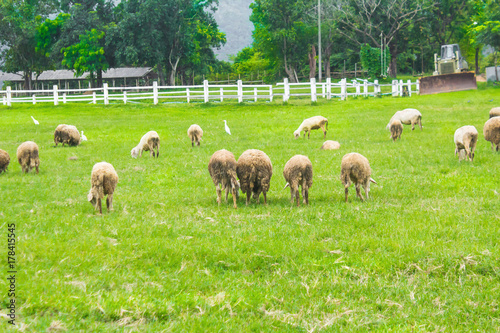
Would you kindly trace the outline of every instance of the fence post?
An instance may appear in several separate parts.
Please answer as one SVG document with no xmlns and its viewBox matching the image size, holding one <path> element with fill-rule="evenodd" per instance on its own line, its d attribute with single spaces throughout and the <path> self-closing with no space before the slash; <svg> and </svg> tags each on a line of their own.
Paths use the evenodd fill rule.
<svg viewBox="0 0 500 333">
<path fill-rule="evenodd" d="M 269 87 L 269 101 L 272 102 L 273 100 L 273 88 L 271 84 Z"/>
<path fill-rule="evenodd" d="M 32 96 L 32 104 L 35 105 L 36 103 L 36 97 L 34 93 Z"/>
<path fill-rule="evenodd" d="M 341 100 L 346 100 L 347 96 L 347 92 L 346 79 L 341 79 L 340 83 L 341 85 Z"/>
<path fill-rule="evenodd" d="M 8 103 L 7 102 L 6 96 L 3 96 L 2 98 L 2 102 L 4 106 Z"/>
<path fill-rule="evenodd" d="M 93 91 L 93 104 L 96 104 L 97 103 L 96 92 L 97 91 Z"/>
<path fill-rule="evenodd" d="M 368 95 L 368 82 L 366 81 L 364 81 L 363 86 L 363 93 L 364 97 L 367 97 Z"/>
<path fill-rule="evenodd" d="M 124 104 L 127 104 L 127 92 L 125 91 L 123 91 L 123 100 Z"/>
<path fill-rule="evenodd" d="M 103 83 L 104 100 L 104 104 L 107 105 L 109 104 L 108 86 L 108 84 L 107 83 Z"/>
<path fill-rule="evenodd" d="M 327 97 L 326 96 L 326 87 L 325 83 L 321 83 L 322 97 L 323 98 Z"/>
<path fill-rule="evenodd" d="M 356 96 L 359 96 L 360 94 L 360 84 L 356 81 L 354 82 L 356 89 Z"/>
<path fill-rule="evenodd" d="M 403 82 L 401 79 L 399 82 L 398 88 L 399 96 L 402 97 L 403 91 Z"/>
<path fill-rule="evenodd" d="M 204 96 L 204 103 L 208 103 L 209 101 L 209 91 L 208 80 L 204 80 L 203 82 Z"/>
<path fill-rule="evenodd" d="M 312 102 L 316 102 L 317 100 L 316 82 L 316 80 L 315 78 L 311 78 L 310 81 L 311 100 Z"/>
<path fill-rule="evenodd" d="M 188 87 L 186 90 L 186 93 L 187 103 L 190 103 L 190 91 Z"/>
<path fill-rule="evenodd" d="M 242 80 L 238 80 L 237 83 L 238 102 L 241 103 L 243 102 L 243 93 Z"/>
<path fill-rule="evenodd" d="M 58 87 L 57 85 L 53 85 L 53 95 L 54 105 L 58 106 Z"/>
<path fill-rule="evenodd" d="M 258 99 L 257 88 L 254 88 L 254 102 L 257 102 Z"/>
<path fill-rule="evenodd" d="M 66 93 L 63 93 L 63 104 L 66 104 Z"/>
<path fill-rule="evenodd" d="M 223 88 L 220 88 L 220 102 L 223 102 L 223 97 L 224 99 L 223 94 Z"/>
<path fill-rule="evenodd" d="M 374 80 L 374 96 L 377 96 L 379 92 L 380 91 L 378 91 L 380 87 L 379 88 L 379 84 L 378 80 Z"/>
<path fill-rule="evenodd" d="M 331 78 L 327 78 L 326 81 L 326 97 L 327 99 L 331 99 Z"/>
<path fill-rule="evenodd" d="M 411 84 L 411 80 L 407 80 L 408 90 L 408 94 L 410 98 L 412 94 Z"/>
<path fill-rule="evenodd" d="M 159 82 L 155 81 L 153 83 L 153 99 L 154 105 L 157 105 L 158 103 L 158 83 Z"/>
<path fill-rule="evenodd" d="M 284 78 L 284 89 L 283 98 L 283 102 L 287 102 L 289 98 L 290 94 L 290 89 L 288 81 L 288 78 Z"/>
<path fill-rule="evenodd" d="M 392 96 L 395 97 L 398 95 L 398 86 L 397 88 L 398 81 L 396 80 L 392 80 Z"/>
</svg>

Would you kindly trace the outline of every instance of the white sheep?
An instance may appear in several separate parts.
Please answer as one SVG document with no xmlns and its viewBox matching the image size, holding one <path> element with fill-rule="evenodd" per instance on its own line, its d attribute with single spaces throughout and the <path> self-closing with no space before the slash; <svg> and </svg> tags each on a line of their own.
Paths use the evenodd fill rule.
<svg viewBox="0 0 500 333">
<path fill-rule="evenodd" d="M 98 209 L 100 214 L 102 214 L 102 208 L 101 201 L 107 194 L 106 204 L 108 211 L 113 209 L 113 194 L 119 179 L 117 174 L 114 168 L 110 163 L 104 162 L 99 162 L 101 163 L 96 163 L 93 167 L 91 175 L 91 188 L 87 196 L 88 201 L 93 205 L 96 210 Z"/>
<path fill-rule="evenodd" d="M 344 186 L 345 190 L 345 202 L 347 202 L 348 196 L 348 189 L 353 181 L 356 188 L 356 193 L 359 198 L 364 201 L 363 197 L 360 191 L 360 186 L 363 186 L 366 196 L 367 201 L 369 197 L 368 193 L 370 189 L 370 182 L 377 184 L 376 181 L 371 178 L 371 169 L 367 158 L 360 154 L 356 153 L 350 153 L 345 155 L 342 159 L 341 164 L 341 180 Z"/>
<path fill-rule="evenodd" d="M 323 150 L 336 150 L 340 149 L 340 143 L 336 141 L 328 140 L 326 141 L 325 141 L 320 149 Z"/>
<path fill-rule="evenodd" d="M 193 148 L 195 144 L 198 146 L 200 146 L 200 140 L 201 142 L 203 136 L 203 132 L 202 128 L 198 125 L 196 124 L 194 124 L 190 126 L 187 132 L 188 135 L 192 142 L 192 144 Z"/>
<path fill-rule="evenodd" d="M 478 133 L 477 129 L 473 126 L 463 126 L 455 131 L 454 137 L 454 141 L 456 146 L 455 153 L 455 157 L 458 153 L 460 162 L 463 159 L 462 154 L 465 150 L 465 158 L 470 160 L 472 162 L 474 158 L 474 153 L 478 137 Z"/>
<path fill-rule="evenodd" d="M 326 138 L 326 134 L 328 129 L 328 119 L 324 117 L 320 116 L 315 116 L 304 120 L 299 127 L 294 133 L 294 137 L 297 138 L 299 137 L 301 132 L 304 131 L 304 139 L 307 132 L 309 140 L 310 136 L 310 131 L 316 129 L 321 129 L 324 133 L 324 138 Z"/>
<path fill-rule="evenodd" d="M 285 188 L 289 186 L 291 193 L 291 201 L 293 205 L 295 198 L 298 207 L 299 205 L 300 197 L 299 190 L 299 186 L 302 186 L 302 191 L 303 203 L 307 205 L 309 204 L 308 195 L 309 189 L 313 183 L 313 173 L 312 164 L 308 157 L 303 155 L 295 155 L 286 163 L 284 169 L 283 173 L 284 177 L 287 182 Z"/>
<path fill-rule="evenodd" d="M 131 156 L 136 159 L 138 156 L 142 156 L 142 151 L 150 151 L 150 156 L 155 157 L 154 149 L 156 148 L 156 157 L 158 157 L 159 155 L 160 143 L 160 139 L 157 132 L 153 131 L 149 131 L 142 137 L 138 145 L 131 150 Z"/>
<path fill-rule="evenodd" d="M 401 111 L 397 111 L 392 117 L 386 127 L 388 130 L 390 127 L 390 125 L 393 120 L 400 120 L 402 124 L 410 125 L 411 123 L 412 127 L 412 131 L 414 130 L 415 126 L 415 124 L 418 124 L 422 131 L 422 127 L 421 120 L 422 116 L 420 112 L 416 109 L 414 109 L 408 108 L 410 109 L 405 109 Z"/>
</svg>

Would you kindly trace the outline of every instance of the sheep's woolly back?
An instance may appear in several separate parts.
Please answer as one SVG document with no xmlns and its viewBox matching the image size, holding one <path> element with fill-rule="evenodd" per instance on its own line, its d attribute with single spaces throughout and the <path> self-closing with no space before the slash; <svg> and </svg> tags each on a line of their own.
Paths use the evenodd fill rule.
<svg viewBox="0 0 500 333">
<path fill-rule="evenodd" d="M 390 124 L 391 137 L 394 141 L 395 140 L 398 138 L 400 138 L 403 130 L 403 126 L 400 120 L 398 119 L 393 119 Z"/>
<path fill-rule="evenodd" d="M 486 122 L 483 129 L 483 133 L 486 141 L 490 141 L 492 144 L 497 145 L 500 143 L 500 117 L 493 117 L 486 121 Z"/>
<path fill-rule="evenodd" d="M 336 141 L 328 140 L 324 142 L 324 143 L 320 149 L 323 150 L 336 150 L 340 149 L 340 143 Z"/>
<path fill-rule="evenodd" d="M 292 189 L 297 189 L 299 185 L 306 185 L 307 189 L 311 187 L 313 183 L 313 173 L 312 164 L 308 157 L 303 155 L 295 155 L 286 163 L 284 168 L 283 175 L 285 179 Z"/>
<path fill-rule="evenodd" d="M 496 107 L 492 108 L 489 112 L 489 116 L 490 118 L 500 116 L 500 107 Z"/>
<path fill-rule="evenodd" d="M 208 166 L 209 173 L 213 181 L 214 185 L 222 184 L 222 188 L 224 189 L 229 186 L 231 189 L 231 182 L 236 185 L 238 184 L 237 176 L 236 171 L 237 163 L 233 154 L 227 150 L 223 149 L 215 152 L 210 159 Z"/>
<path fill-rule="evenodd" d="M 464 126 L 458 129 L 457 129 L 454 135 L 454 141 L 458 149 L 464 149 L 464 145 L 467 144 L 468 146 L 471 142 L 477 142 L 478 133 L 477 129 L 473 126 Z"/>
<path fill-rule="evenodd" d="M 190 126 L 187 132 L 188 135 L 192 142 L 199 143 L 203 135 L 203 131 L 201 127 L 199 125 L 195 124 L 194 124 Z"/>
<path fill-rule="evenodd" d="M 81 139 L 80 134 L 76 127 L 72 125 L 61 124 L 57 126 L 57 127 L 54 133 L 54 141 L 57 146 L 58 143 L 67 144 L 71 146 L 76 146 L 81 143 Z"/>
<path fill-rule="evenodd" d="M 4 150 L 0 149 L 0 173 L 1 173 L 7 170 L 7 168 L 10 162 L 10 157 L 8 153 Z"/>
<path fill-rule="evenodd" d="M 254 193 L 260 193 L 260 191 L 267 192 L 270 186 L 270 180 L 272 176 L 272 166 L 271 161 L 265 153 L 259 150 L 251 149 L 244 152 L 239 158 L 237 162 L 237 175 L 239 179 L 242 192 L 246 193 L 250 191 Z"/>
<path fill-rule="evenodd" d="M 367 184 L 370 180 L 371 173 L 371 169 L 367 158 L 360 154 L 356 153 L 350 153 L 345 155 L 342 159 L 341 164 L 341 179 L 344 186 L 347 187 L 350 185 L 351 181 L 357 184 Z"/>
<path fill-rule="evenodd" d="M 95 164 L 92 170 L 91 177 L 91 192 L 97 200 L 97 198 L 103 199 L 104 195 L 113 194 L 119 179 L 117 174 L 113 166 L 106 162 L 100 162 Z"/>
<path fill-rule="evenodd" d="M 295 136 L 299 136 L 301 131 L 308 131 L 312 130 L 326 127 L 327 130 L 328 126 L 328 119 L 322 116 L 316 116 L 303 120 L 299 127 L 294 133 Z"/>
<path fill-rule="evenodd" d="M 401 111 L 397 111 L 391 118 L 386 128 L 390 130 L 390 124 L 391 124 L 393 120 L 400 120 L 402 124 L 407 124 L 407 125 L 419 123 L 421 121 L 422 115 L 417 109 L 413 109 L 409 108 L 410 109 L 405 109 Z"/>
<path fill-rule="evenodd" d="M 38 147 L 36 143 L 31 141 L 26 141 L 19 146 L 17 150 L 17 158 L 21 166 L 23 171 L 27 172 L 34 168 L 38 168 L 40 164 L 39 155 L 39 151 Z"/>
</svg>

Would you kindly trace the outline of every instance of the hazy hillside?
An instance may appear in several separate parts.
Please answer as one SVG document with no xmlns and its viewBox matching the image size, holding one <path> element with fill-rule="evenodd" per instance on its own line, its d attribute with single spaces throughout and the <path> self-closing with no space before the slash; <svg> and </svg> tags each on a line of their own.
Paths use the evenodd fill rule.
<svg viewBox="0 0 500 333">
<path fill-rule="evenodd" d="M 250 22 L 249 17 L 251 13 L 249 6 L 252 2 L 252 0 L 219 0 L 219 8 L 214 15 L 218 23 L 220 30 L 226 34 L 227 42 L 225 46 L 219 50 L 215 50 L 218 59 L 223 60 L 228 60 L 229 55 L 234 55 L 243 48 L 251 45 L 252 41 L 252 36 L 253 24 Z"/>
</svg>

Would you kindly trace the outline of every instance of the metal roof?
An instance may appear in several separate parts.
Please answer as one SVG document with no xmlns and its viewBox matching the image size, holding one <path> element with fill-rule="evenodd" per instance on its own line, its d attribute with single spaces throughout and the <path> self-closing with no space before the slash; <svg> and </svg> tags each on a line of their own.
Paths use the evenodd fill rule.
<svg viewBox="0 0 500 333">
<path fill-rule="evenodd" d="M 103 79 L 111 79 L 134 78 L 141 78 L 147 75 L 152 71 L 152 67 L 146 67 L 128 68 L 110 68 L 102 74 Z M 81 76 L 75 77 L 73 70 L 49 70 L 42 72 L 38 78 L 38 81 L 74 80 L 82 80 L 86 79 L 90 73 L 86 72 Z M 0 81 L 16 81 L 14 82 L 24 81 L 22 77 L 23 72 L 11 73 L 4 73 L 0 72 Z M 33 80 L 37 79 L 33 73 Z"/>
</svg>

